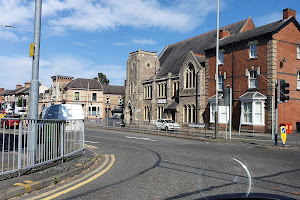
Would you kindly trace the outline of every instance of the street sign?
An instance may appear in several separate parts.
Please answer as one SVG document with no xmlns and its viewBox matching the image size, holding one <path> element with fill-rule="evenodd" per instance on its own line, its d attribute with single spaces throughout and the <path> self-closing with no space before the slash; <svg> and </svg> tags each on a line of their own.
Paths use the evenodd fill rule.
<svg viewBox="0 0 300 200">
<path fill-rule="evenodd" d="M 29 57 L 33 57 L 34 55 L 34 43 L 32 43 L 30 44 L 29 53 Z"/>
<path fill-rule="evenodd" d="M 285 126 L 281 126 L 280 128 L 281 134 L 281 138 L 284 145 L 286 142 L 286 127 Z"/>
</svg>

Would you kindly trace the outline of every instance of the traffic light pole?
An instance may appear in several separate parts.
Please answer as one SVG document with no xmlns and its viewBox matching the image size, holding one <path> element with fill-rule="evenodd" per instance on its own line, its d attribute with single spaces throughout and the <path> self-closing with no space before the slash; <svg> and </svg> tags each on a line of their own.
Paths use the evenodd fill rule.
<svg viewBox="0 0 300 200">
<path fill-rule="evenodd" d="M 275 145 L 277 145 L 277 141 L 278 125 L 278 83 L 276 80 L 275 87 Z"/>
</svg>

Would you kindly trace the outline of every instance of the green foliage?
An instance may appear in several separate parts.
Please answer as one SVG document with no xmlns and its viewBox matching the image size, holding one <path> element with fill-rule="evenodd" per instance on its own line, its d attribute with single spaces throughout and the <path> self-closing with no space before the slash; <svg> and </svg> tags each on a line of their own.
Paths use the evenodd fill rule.
<svg viewBox="0 0 300 200">
<path fill-rule="evenodd" d="M 19 97 L 17 103 L 16 102 L 17 107 L 22 107 L 22 103 L 23 99 L 22 97 Z"/>
<path fill-rule="evenodd" d="M 109 81 L 110 83 L 109 79 L 107 79 L 106 75 L 102 73 L 98 73 L 98 78 L 96 79 L 100 80 L 98 81 L 104 85 L 109 85 Z"/>
</svg>

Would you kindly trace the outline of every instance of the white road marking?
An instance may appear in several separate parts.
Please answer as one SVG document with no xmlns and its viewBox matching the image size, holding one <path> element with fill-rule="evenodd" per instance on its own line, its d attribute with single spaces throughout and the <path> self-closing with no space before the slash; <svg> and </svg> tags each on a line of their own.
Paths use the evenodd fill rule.
<svg viewBox="0 0 300 200">
<path fill-rule="evenodd" d="M 99 142 L 88 141 L 84 141 L 87 143 L 98 144 Z"/>
<path fill-rule="evenodd" d="M 157 140 L 153 140 L 149 138 L 145 138 L 135 137 L 129 136 L 125 136 L 126 138 L 131 139 L 143 140 L 148 141 L 155 141 Z"/>
</svg>

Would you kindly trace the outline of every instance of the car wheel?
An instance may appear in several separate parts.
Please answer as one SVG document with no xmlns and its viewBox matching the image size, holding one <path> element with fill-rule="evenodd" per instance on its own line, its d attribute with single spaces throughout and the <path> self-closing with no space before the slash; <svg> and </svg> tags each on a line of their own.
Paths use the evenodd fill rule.
<svg viewBox="0 0 300 200">
<path fill-rule="evenodd" d="M 166 131 L 168 131 L 168 127 L 166 125 L 165 130 Z"/>
</svg>

